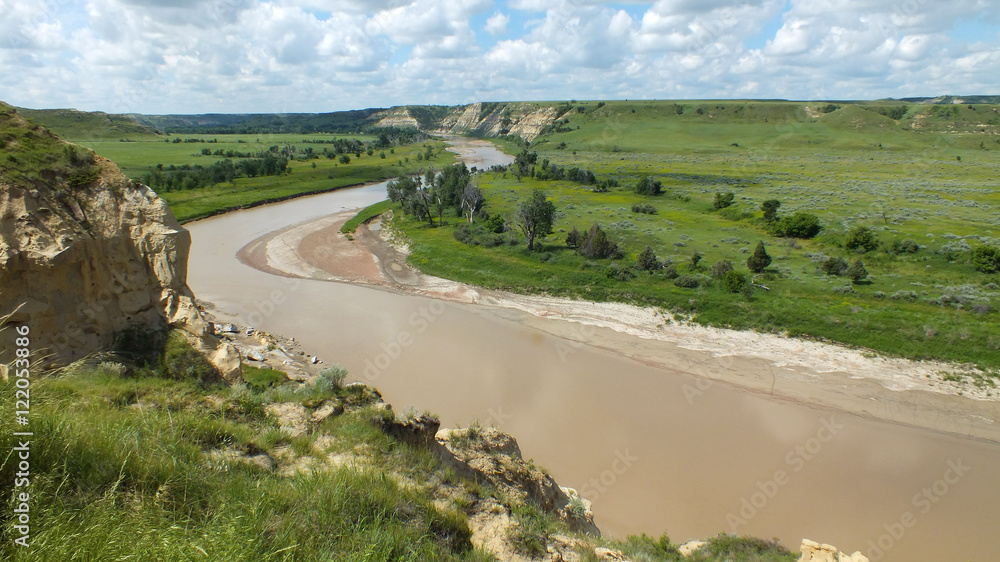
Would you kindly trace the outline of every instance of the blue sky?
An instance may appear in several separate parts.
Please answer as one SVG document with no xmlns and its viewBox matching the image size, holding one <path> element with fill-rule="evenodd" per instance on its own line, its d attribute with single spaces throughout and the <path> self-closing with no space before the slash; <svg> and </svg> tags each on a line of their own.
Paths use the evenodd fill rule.
<svg viewBox="0 0 1000 562">
<path fill-rule="evenodd" d="M 458 104 L 490 100 L 759 98 L 844 99 L 1000 93 L 1000 1 L 979 0 L 661 0 L 654 2 L 599 2 L 592 0 L 368 0 L 214 0 L 90 0 L 42 0 L 30 3 L 0 0 L 0 99 L 24 107 L 66 107 L 113 112 L 167 113 L 328 111 L 407 104 Z"/>
</svg>

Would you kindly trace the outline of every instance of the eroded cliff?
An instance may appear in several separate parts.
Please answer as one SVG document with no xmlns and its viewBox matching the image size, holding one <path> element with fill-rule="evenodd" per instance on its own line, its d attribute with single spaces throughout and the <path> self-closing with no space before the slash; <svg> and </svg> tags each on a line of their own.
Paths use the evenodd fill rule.
<svg viewBox="0 0 1000 562">
<path fill-rule="evenodd" d="M 239 377 L 240 359 L 234 347 L 219 342 L 199 313 L 186 282 L 190 235 L 175 219 L 165 202 L 147 187 L 128 180 L 113 163 L 81 147 L 66 143 L 45 129 L 29 122 L 8 106 L 0 104 L 0 318 L 11 314 L 9 321 L 30 326 L 33 350 L 57 364 L 66 364 L 110 346 L 118 333 L 132 325 L 170 326 L 184 330 L 193 344 L 208 356 L 227 380 Z M 0 364 L 11 360 L 0 351 Z"/>
</svg>

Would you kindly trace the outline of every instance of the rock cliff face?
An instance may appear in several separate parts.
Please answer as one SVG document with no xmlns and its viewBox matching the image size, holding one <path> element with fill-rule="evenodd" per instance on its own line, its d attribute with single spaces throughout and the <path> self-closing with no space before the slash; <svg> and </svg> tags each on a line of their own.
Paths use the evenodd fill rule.
<svg viewBox="0 0 1000 562">
<path fill-rule="evenodd" d="M 441 122 L 440 131 L 448 133 L 470 133 L 485 137 L 495 137 L 505 135 L 515 135 L 529 141 L 534 140 L 545 128 L 554 123 L 559 116 L 558 110 L 554 106 L 525 103 L 514 103 L 492 104 L 475 103 L 454 109 Z"/>
<path fill-rule="evenodd" d="M 421 111 L 420 107 L 411 108 L 407 106 L 397 107 L 377 113 L 373 117 L 372 127 L 414 128 L 441 134 L 471 134 L 483 137 L 496 137 L 506 135 L 519 136 L 531 142 L 560 117 L 558 109 L 551 105 L 527 103 L 477 103 L 455 107 L 444 113 Z"/>
<path fill-rule="evenodd" d="M 0 168 L 0 317 L 11 314 L 9 321 L 30 326 L 32 348 L 59 365 L 71 362 L 112 344 L 117 333 L 131 325 L 162 326 L 166 324 L 185 330 L 193 344 L 207 355 L 228 380 L 240 377 L 240 357 L 234 347 L 220 343 L 199 313 L 186 282 L 190 235 L 175 219 L 164 201 L 148 188 L 128 180 L 114 164 L 83 149 L 69 145 L 5 107 L 0 107 L 0 144 L 5 161 Z M 0 356 L 0 364 L 12 358 Z"/>
<path fill-rule="evenodd" d="M 376 127 L 394 127 L 402 129 L 409 128 L 420 128 L 420 124 L 410 113 L 407 107 L 397 107 L 377 114 L 373 117 L 380 119 L 373 125 Z"/>
</svg>

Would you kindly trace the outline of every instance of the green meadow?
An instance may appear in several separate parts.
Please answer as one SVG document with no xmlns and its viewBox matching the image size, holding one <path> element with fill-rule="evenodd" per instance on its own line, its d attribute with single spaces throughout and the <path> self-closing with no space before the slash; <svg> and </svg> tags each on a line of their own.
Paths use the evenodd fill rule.
<svg viewBox="0 0 1000 562">
<path fill-rule="evenodd" d="M 440 167 L 454 162 L 454 154 L 444 150 L 445 144 L 439 141 L 424 141 L 373 151 L 372 156 L 363 151 L 359 155 L 349 153 L 350 163 L 345 163 L 321 155 L 328 142 L 337 139 L 356 139 L 364 143 L 372 143 L 377 137 L 363 134 L 349 135 L 315 134 L 205 135 L 188 134 L 165 136 L 130 137 L 130 141 L 70 139 L 114 161 L 128 177 L 139 179 L 158 164 L 180 166 L 209 166 L 223 158 L 219 156 L 201 154 L 202 149 L 244 152 L 267 151 L 271 146 L 295 147 L 294 159 L 289 162 L 289 173 L 278 176 L 241 177 L 231 182 L 196 189 L 158 192 L 170 205 L 174 213 L 182 223 L 237 208 L 350 186 L 416 172 L 429 165 Z M 206 142 L 172 142 L 173 138 L 206 140 Z M 421 158 L 431 146 L 434 155 L 428 162 Z M 305 154 L 311 147 L 313 154 Z"/>
<path fill-rule="evenodd" d="M 844 343 L 884 355 L 973 363 L 990 370 L 1000 366 L 1000 336 L 997 332 L 1000 275 L 978 271 L 971 260 L 975 248 L 1000 244 L 1000 126 L 998 106 L 936 106 L 884 102 L 817 104 L 778 102 L 620 102 L 563 104 L 564 117 L 527 148 L 538 153 L 535 175 L 545 163 L 591 169 L 599 179 L 614 178 L 620 185 L 602 193 L 575 182 L 516 178 L 512 172 L 482 172 L 475 179 L 487 199 L 486 213 L 505 217 L 509 231 L 497 236 L 474 227 L 474 237 L 454 236 L 460 217 L 446 217 L 446 227 L 432 227 L 408 216 L 398 223 L 413 241 L 412 263 L 428 273 L 494 288 L 595 300 L 613 300 L 660 307 L 699 324 L 779 333 Z M 529 253 L 513 222 L 517 205 L 534 189 L 544 190 L 557 209 L 553 232 Z M 780 200 L 779 218 L 802 212 L 817 215 L 823 228 L 812 240 L 770 235 L 760 204 L 769 199 Z M 566 234 L 574 227 L 583 232 L 597 223 L 625 254 L 619 259 L 588 259 L 566 245 Z M 731 294 L 713 274 L 713 265 L 727 261 L 755 284 L 752 291 Z M 870 276 L 856 283 L 846 276 L 825 273 L 821 265 L 837 256 L 850 263 L 860 259 Z M 844 247 L 848 231 L 868 226 L 880 245 L 868 252 Z M 762 274 L 749 272 L 746 261 L 760 241 L 773 260 Z M 638 254 L 648 247 L 675 272 L 636 268 Z M 631 186 L 647 175 L 663 183 L 663 195 L 636 195 Z M 716 193 L 733 192 L 734 204 L 721 210 L 712 208 Z M 674 275 L 697 278 L 698 287 L 678 287 Z M 524 144 L 507 139 L 499 143 L 515 155 Z M 632 212 L 636 204 L 652 206 L 656 214 Z"/>
</svg>

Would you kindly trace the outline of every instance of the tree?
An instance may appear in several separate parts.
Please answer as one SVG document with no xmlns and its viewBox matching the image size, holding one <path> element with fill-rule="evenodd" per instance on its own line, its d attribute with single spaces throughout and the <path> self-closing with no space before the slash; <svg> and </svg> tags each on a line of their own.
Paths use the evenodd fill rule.
<svg viewBox="0 0 1000 562">
<path fill-rule="evenodd" d="M 481 210 L 485 203 L 485 199 L 480 189 L 474 184 L 468 183 L 461 197 L 461 206 L 463 213 L 467 216 L 469 224 L 473 222 L 475 214 Z"/>
<path fill-rule="evenodd" d="M 756 247 L 754 253 L 747 259 L 747 266 L 753 273 L 761 273 L 770 265 L 772 258 L 767 253 L 763 241 L 760 241 Z"/>
<path fill-rule="evenodd" d="M 735 196 L 733 192 L 728 192 L 724 193 L 716 191 L 713 203 L 713 209 L 720 210 L 731 206 L 734 202 Z"/>
<path fill-rule="evenodd" d="M 346 154 L 342 154 L 339 158 L 339 162 L 342 164 L 349 164 L 351 160 L 349 156 Z"/>
<path fill-rule="evenodd" d="M 778 220 L 777 211 L 781 204 L 780 200 L 771 199 L 763 202 L 761 207 L 764 213 L 764 220 L 768 223 L 772 223 Z"/>
<path fill-rule="evenodd" d="M 866 270 L 862 261 L 859 259 L 853 262 L 846 272 L 846 275 L 851 279 L 853 283 L 857 283 L 868 277 L 868 271 Z"/>
<path fill-rule="evenodd" d="M 1000 270 L 1000 248 L 984 245 L 979 247 L 973 252 L 972 259 L 972 263 L 975 269 L 983 273 L 994 273 Z"/>
<path fill-rule="evenodd" d="M 647 176 L 640 179 L 635 185 L 633 189 L 637 194 L 653 196 L 658 195 L 662 193 L 662 184 L 659 180 Z"/>
<path fill-rule="evenodd" d="M 545 237 L 552 232 L 552 226 L 555 216 L 555 206 L 542 191 L 535 189 L 528 198 L 521 202 L 516 213 L 515 222 L 526 238 L 528 250 L 534 250 L 534 241 L 537 236 Z"/>
<path fill-rule="evenodd" d="M 662 264 L 655 254 L 651 247 L 647 245 L 643 251 L 638 255 L 637 262 L 637 267 L 642 270 L 647 271 L 653 271 L 661 268 Z"/>
<path fill-rule="evenodd" d="M 874 231 L 870 228 L 866 226 L 858 226 L 850 231 L 847 235 L 845 241 L 845 249 L 866 252 L 873 251 L 878 248 L 879 242 L 875 235 Z"/>
<path fill-rule="evenodd" d="M 513 166 L 514 173 L 519 181 L 524 176 L 532 175 L 533 168 L 537 161 L 537 152 L 529 152 L 527 148 L 524 148 L 515 158 Z"/>
</svg>

